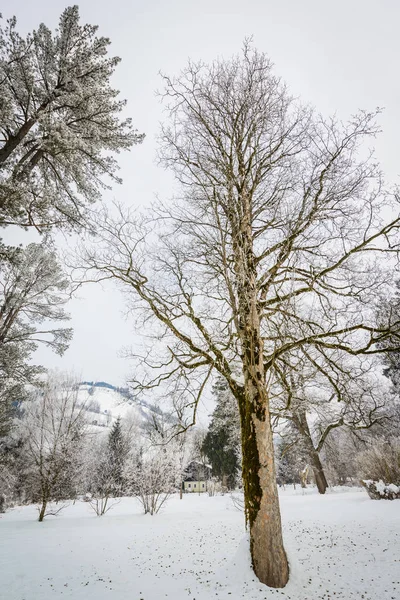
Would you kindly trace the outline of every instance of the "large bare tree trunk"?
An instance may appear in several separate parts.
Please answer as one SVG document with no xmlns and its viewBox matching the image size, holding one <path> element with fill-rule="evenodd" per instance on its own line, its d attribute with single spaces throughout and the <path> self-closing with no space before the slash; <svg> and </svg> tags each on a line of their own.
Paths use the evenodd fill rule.
<svg viewBox="0 0 400 600">
<path fill-rule="evenodd" d="M 273 439 L 266 402 L 266 389 L 259 396 L 252 382 L 248 381 L 246 385 L 246 399 L 245 410 L 242 414 L 243 479 L 246 515 L 250 530 L 250 545 L 253 568 L 260 581 L 271 587 L 279 588 L 285 586 L 288 580 L 289 572 L 286 554 L 283 545 L 279 504 L 275 473 Z"/>
<path fill-rule="evenodd" d="M 241 415 L 243 463 L 243 479 L 246 515 L 250 530 L 250 547 L 253 566 L 255 573 L 262 583 L 275 588 L 285 587 L 289 577 L 289 571 L 287 559 L 283 544 L 279 503 L 274 460 L 274 450 L 267 392 L 258 298 L 256 265 L 254 257 L 251 224 L 251 212 L 247 197 L 242 197 L 243 215 L 240 221 L 240 230 L 234 238 L 235 264 L 237 279 L 239 318 L 240 322 L 239 334 L 241 339 L 244 382 L 244 397 L 238 400 Z"/>
</svg>

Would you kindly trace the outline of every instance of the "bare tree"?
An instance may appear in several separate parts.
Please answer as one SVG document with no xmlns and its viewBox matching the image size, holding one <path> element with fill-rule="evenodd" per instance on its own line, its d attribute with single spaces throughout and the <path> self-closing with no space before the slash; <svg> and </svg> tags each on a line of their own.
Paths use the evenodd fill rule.
<svg viewBox="0 0 400 600">
<path fill-rule="evenodd" d="M 98 517 L 102 516 L 112 509 L 119 500 L 116 500 L 116 496 L 120 496 L 123 492 L 122 485 L 116 485 L 113 462 L 108 449 L 108 441 L 105 436 L 97 434 L 89 436 L 86 441 L 84 463 L 84 475 L 82 479 L 83 488 L 85 491 L 85 498 Z"/>
<path fill-rule="evenodd" d="M 169 498 L 176 490 L 181 481 L 180 474 L 180 463 L 176 445 L 172 442 L 167 443 L 160 438 L 158 445 L 154 444 L 146 447 L 140 447 L 137 453 L 131 455 L 125 468 L 125 475 L 130 493 L 136 497 L 142 505 L 145 514 L 153 515 L 159 512 Z"/>
<path fill-rule="evenodd" d="M 26 473 L 31 485 L 33 496 L 37 498 L 40 503 L 39 522 L 44 520 L 49 501 L 60 498 L 59 488 L 65 483 L 71 488 L 71 481 L 77 477 L 81 456 L 82 443 L 86 425 L 85 412 L 85 403 L 78 399 L 78 389 L 75 378 L 68 376 L 51 375 L 43 387 L 30 402 L 26 404 L 25 412 L 21 425 L 24 438 L 24 452 Z"/>
<path fill-rule="evenodd" d="M 328 486 L 321 458 L 321 453 L 330 435 L 339 428 L 345 428 L 354 434 L 370 429 L 386 420 L 388 415 L 387 407 L 390 394 L 383 377 L 379 376 L 380 364 L 374 361 L 348 356 L 344 364 L 341 356 L 328 350 L 316 362 L 314 349 L 307 349 L 299 359 L 299 354 L 286 356 L 284 364 L 276 365 L 274 383 L 271 387 L 270 394 L 274 427 L 285 438 L 285 421 L 291 421 L 289 446 L 297 443 L 293 438 L 293 428 L 302 448 L 307 452 L 319 493 L 324 494 Z"/>
<path fill-rule="evenodd" d="M 164 485 L 168 492 L 175 491 L 174 485 L 179 489 L 180 499 L 183 499 L 183 482 L 187 466 L 194 458 L 198 458 L 198 453 L 201 449 L 201 443 L 198 439 L 198 431 L 189 428 L 188 423 L 187 406 L 188 402 L 184 393 L 182 395 L 176 387 L 169 399 L 173 416 L 165 412 L 157 413 L 153 412 L 150 419 L 144 426 L 144 436 L 152 449 L 150 456 L 158 463 L 161 451 L 168 456 L 166 467 L 168 471 Z M 138 454 L 136 454 L 136 474 L 140 475 L 142 461 L 137 459 Z"/>
<path fill-rule="evenodd" d="M 99 226 L 96 246 L 84 249 L 85 279 L 93 281 L 116 279 L 132 296 L 132 308 L 143 309 L 148 327 L 153 327 L 154 337 L 164 349 L 164 355 L 146 354 L 141 363 L 147 376 L 131 385 L 150 388 L 178 379 L 192 389 L 194 412 L 213 369 L 225 378 L 238 403 L 241 421 L 245 512 L 250 531 L 253 568 L 261 581 L 272 587 L 283 587 L 288 579 L 288 566 L 282 538 L 270 416 L 270 392 L 275 370 L 295 348 L 300 354 L 313 349 L 317 365 L 330 349 L 346 357 L 381 352 L 377 344 L 390 337 L 393 347 L 398 345 L 398 321 L 387 318 L 376 324 L 376 310 L 380 295 L 390 291 L 397 259 L 399 220 L 396 195 L 384 190 L 381 174 L 372 157 L 358 152 L 362 142 L 376 134 L 375 114 L 360 112 L 346 124 L 317 116 L 291 99 L 284 85 L 273 74 L 269 59 L 245 45 L 243 56 L 207 65 L 190 63 L 177 79 L 165 78 L 165 97 L 171 121 L 162 131 L 161 161 L 175 173 L 182 195 L 168 206 L 156 206 L 151 225 L 123 213 L 120 219 L 105 215 Z M 159 241 L 155 241 L 154 227 L 159 223 Z M 283 321 L 291 325 L 282 333 Z"/>
</svg>

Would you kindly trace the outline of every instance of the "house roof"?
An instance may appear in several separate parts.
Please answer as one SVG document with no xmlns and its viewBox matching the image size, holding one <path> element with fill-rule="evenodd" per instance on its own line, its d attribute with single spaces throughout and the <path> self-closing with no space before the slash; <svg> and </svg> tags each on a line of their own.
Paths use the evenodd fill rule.
<svg viewBox="0 0 400 600">
<path fill-rule="evenodd" d="M 203 464 L 196 461 L 192 461 L 185 470 L 183 481 L 185 482 L 200 481 L 204 481 L 208 480 L 211 476 L 211 467 Z"/>
</svg>

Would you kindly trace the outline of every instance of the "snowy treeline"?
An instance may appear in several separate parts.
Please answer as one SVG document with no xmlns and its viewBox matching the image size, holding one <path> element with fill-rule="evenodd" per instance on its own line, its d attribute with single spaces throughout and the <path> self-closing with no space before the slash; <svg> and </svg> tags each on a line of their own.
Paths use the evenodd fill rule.
<svg viewBox="0 0 400 600">
<path fill-rule="evenodd" d="M 111 508 L 116 498 L 125 495 L 136 496 L 142 504 L 145 513 L 155 514 L 166 501 L 171 493 L 179 491 L 182 485 L 182 479 L 188 464 L 197 457 L 196 436 L 191 434 L 174 435 L 174 430 L 163 416 L 156 415 L 144 424 L 128 413 L 124 419 L 118 417 L 107 431 L 91 425 L 91 413 L 93 399 L 87 390 L 84 398 L 77 381 L 72 377 L 53 373 L 43 385 L 32 392 L 15 417 L 8 435 L 1 438 L 0 453 L 0 493 L 2 510 L 14 503 L 39 503 L 39 521 L 62 508 L 65 501 L 74 500 L 79 497 L 88 501 L 99 516 Z"/>
<path fill-rule="evenodd" d="M 318 396 L 315 391 L 311 401 L 304 396 L 304 389 L 298 387 L 289 409 L 288 404 L 279 411 L 280 395 L 274 405 L 275 457 L 277 480 L 279 486 L 316 484 L 321 493 L 325 493 L 327 485 L 360 485 L 360 481 L 365 479 L 395 485 L 400 484 L 400 442 L 399 403 L 396 390 L 391 388 L 384 379 L 378 378 L 380 386 L 372 387 L 372 378 L 364 382 L 364 394 L 356 394 L 353 387 L 353 394 L 340 403 L 334 398 L 325 398 L 322 387 Z M 202 448 L 213 469 L 213 473 L 224 487 L 233 488 L 241 482 L 241 449 L 239 412 L 235 399 L 222 379 L 218 379 L 213 388 L 216 405 Z M 314 379 L 313 384 L 316 390 L 318 381 Z M 372 403 L 371 397 L 381 401 Z M 325 486 L 318 486 L 321 481 L 325 481 Z M 389 498 L 390 493 L 380 495 Z"/>
</svg>

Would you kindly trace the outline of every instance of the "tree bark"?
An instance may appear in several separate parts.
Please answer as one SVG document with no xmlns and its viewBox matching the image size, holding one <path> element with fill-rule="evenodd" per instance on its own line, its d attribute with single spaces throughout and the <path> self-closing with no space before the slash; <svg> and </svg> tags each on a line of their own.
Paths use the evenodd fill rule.
<svg viewBox="0 0 400 600">
<path fill-rule="evenodd" d="M 328 483 L 325 475 L 318 451 L 314 446 L 307 420 L 306 413 L 298 411 L 293 416 L 293 420 L 300 434 L 303 438 L 308 452 L 315 481 L 320 494 L 325 494 L 328 487 Z"/>
<path fill-rule="evenodd" d="M 283 544 L 279 503 L 274 460 L 274 450 L 267 391 L 258 297 L 256 261 L 254 257 L 249 197 L 245 192 L 241 198 L 243 211 L 236 231 L 233 235 L 238 297 L 239 334 L 242 350 L 242 364 L 244 379 L 243 397 L 238 399 L 241 419 L 243 462 L 243 479 L 246 519 L 249 525 L 251 557 L 254 571 L 261 582 L 271 587 L 280 588 L 285 586 L 289 577 L 289 571 L 287 559 Z M 235 218 L 231 219 L 235 230 Z"/>
<path fill-rule="evenodd" d="M 47 504 L 47 499 L 43 498 L 42 500 L 42 504 L 41 509 L 39 515 L 38 521 L 41 522 L 44 520 Z"/>
<path fill-rule="evenodd" d="M 328 487 L 328 483 L 325 475 L 321 461 L 317 450 L 313 447 L 310 451 L 310 457 L 314 476 L 317 486 L 318 490 L 320 494 L 325 494 Z"/>
<path fill-rule="evenodd" d="M 262 583 L 275 588 L 284 587 L 288 580 L 289 572 L 287 559 L 283 544 L 279 503 L 274 464 L 274 451 L 272 433 L 267 405 L 267 395 L 265 386 L 254 387 L 254 383 L 249 378 L 245 385 L 246 402 L 241 403 L 243 468 L 242 466 L 246 517 L 250 530 L 250 546 L 252 562 L 255 573 Z"/>
</svg>

